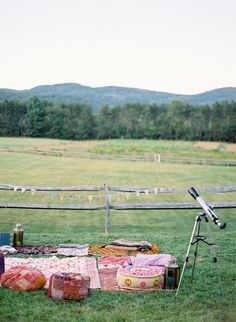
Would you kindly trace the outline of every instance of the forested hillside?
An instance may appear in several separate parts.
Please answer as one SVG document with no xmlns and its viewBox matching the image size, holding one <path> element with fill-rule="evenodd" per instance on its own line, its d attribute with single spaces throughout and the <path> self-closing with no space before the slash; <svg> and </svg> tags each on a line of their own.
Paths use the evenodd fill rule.
<svg viewBox="0 0 236 322">
<path fill-rule="evenodd" d="M 78 140 L 120 138 L 134 138 L 188 140 L 200 140 L 215 141 L 236 142 L 236 102 L 217 102 L 211 106 L 207 105 L 192 105 L 177 101 L 167 104 L 127 104 L 111 108 L 107 106 L 103 106 L 97 114 L 94 114 L 90 106 L 83 104 L 67 104 L 50 102 L 34 97 L 26 101 L 14 100 L 6 100 L 0 103 L 0 136 L 46 137 L 51 138 Z"/>
<path fill-rule="evenodd" d="M 165 92 L 155 91 L 133 88 L 112 86 L 102 87 L 95 87 L 95 88 L 74 83 L 67 83 L 63 84 L 47 85 L 38 86 L 28 90 L 0 89 L 0 101 L 7 99 L 14 99 L 27 100 L 34 96 L 38 97 L 41 99 L 53 102 L 58 102 L 68 104 L 77 103 L 90 105 L 93 111 L 94 112 L 98 112 L 103 105 L 108 105 L 112 107 L 119 105 L 122 105 L 130 103 L 153 104 L 170 104 L 172 101 L 177 100 L 191 104 L 207 104 L 212 105 L 217 101 L 219 102 L 226 101 L 236 101 L 236 87 L 231 87 L 221 88 L 194 95 L 184 95 Z"/>
</svg>

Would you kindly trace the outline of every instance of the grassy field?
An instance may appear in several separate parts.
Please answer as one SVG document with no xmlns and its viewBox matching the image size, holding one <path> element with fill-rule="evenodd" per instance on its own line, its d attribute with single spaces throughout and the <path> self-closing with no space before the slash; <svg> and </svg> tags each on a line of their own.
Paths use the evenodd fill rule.
<svg viewBox="0 0 236 322">
<path fill-rule="evenodd" d="M 236 321 L 235 298 L 236 294 L 235 275 L 235 247 L 236 209 L 216 210 L 221 221 L 227 223 L 227 228 L 222 230 L 210 223 L 218 255 L 218 266 L 224 294 L 222 298 L 220 293 L 215 264 L 211 260 L 210 248 L 204 244 L 199 244 L 199 256 L 197 260 L 194 283 L 190 282 L 193 255 L 192 251 L 185 273 L 178 298 L 170 291 L 143 293 L 127 293 L 92 291 L 89 297 L 79 302 L 56 302 L 49 299 L 43 290 L 32 293 L 0 289 L 0 322 L 11 321 L 131 321 L 197 321 Z M 84 159 L 8 152 L 0 152 L 0 183 L 15 185 L 19 187 L 26 185 L 35 186 L 75 186 L 90 185 L 103 186 L 104 176 L 108 176 L 110 186 L 128 186 L 186 188 L 193 186 L 197 188 L 227 186 L 235 185 L 236 174 L 235 167 L 203 165 L 175 164 L 162 163 L 158 165 L 153 162 Z M 25 229 L 24 244 L 32 244 L 85 243 L 109 242 L 118 238 L 138 240 L 146 240 L 157 243 L 161 252 L 174 254 L 182 267 L 196 215 L 195 210 L 145 211 L 111 211 L 111 232 L 108 236 L 104 234 L 105 211 L 56 211 L 0 209 L 0 231 L 11 231 L 17 222 L 21 222 Z M 29 147 L 41 149 L 59 149 L 67 151 L 78 151 L 102 153 L 161 153 L 177 156 L 227 158 L 236 159 L 235 145 L 229 145 L 220 143 L 182 142 L 122 140 L 83 142 L 78 142 L 38 139 L 0 138 L 0 146 Z M 53 196 L 49 194 L 43 197 L 37 192 L 33 198 L 30 192 L 22 192 L 20 188 L 16 191 L 0 191 L 0 201 L 31 203 L 59 203 L 88 204 L 89 193 L 66 193 L 61 200 L 59 193 Z M 130 195 L 112 193 L 112 203 L 179 201 L 193 201 L 190 195 L 186 193 L 172 194 Z M 203 193 L 205 201 L 235 201 L 235 193 Z M 94 192 L 92 204 L 100 204 L 104 203 Z M 223 144 L 225 148 L 224 153 L 218 150 Z M 206 233 L 204 225 L 202 233 Z"/>
<path fill-rule="evenodd" d="M 128 154 L 150 154 L 159 153 L 164 156 L 179 157 L 206 158 L 227 159 L 236 159 L 236 144 L 217 142 L 205 142 L 193 141 L 195 142 L 179 141 L 153 140 L 120 140 L 80 141 L 76 141 L 44 139 L 38 139 L 26 138 L 22 140 L 22 138 L 0 138 L 0 149 L 4 147 L 17 148 L 29 148 L 43 150 L 56 150 L 68 152 L 72 151 L 77 152 L 104 153 L 117 154 L 115 153 Z"/>
</svg>

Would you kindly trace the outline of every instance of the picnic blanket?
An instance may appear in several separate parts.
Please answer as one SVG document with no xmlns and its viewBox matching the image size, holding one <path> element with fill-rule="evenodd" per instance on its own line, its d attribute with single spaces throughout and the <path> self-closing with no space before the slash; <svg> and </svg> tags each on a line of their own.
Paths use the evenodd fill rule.
<svg viewBox="0 0 236 322">
<path fill-rule="evenodd" d="M 63 258 L 61 259 L 54 256 L 47 258 L 23 258 L 9 257 L 5 257 L 5 272 L 13 266 L 24 265 L 36 268 L 40 270 L 45 276 L 47 280 L 47 284 L 45 286 L 47 289 L 49 282 L 49 280 L 52 274 L 59 272 L 64 272 L 79 273 L 90 277 L 90 289 L 96 289 L 100 288 L 100 281 L 98 271 L 96 265 L 96 259 L 92 257 L 77 257 Z"/>
</svg>

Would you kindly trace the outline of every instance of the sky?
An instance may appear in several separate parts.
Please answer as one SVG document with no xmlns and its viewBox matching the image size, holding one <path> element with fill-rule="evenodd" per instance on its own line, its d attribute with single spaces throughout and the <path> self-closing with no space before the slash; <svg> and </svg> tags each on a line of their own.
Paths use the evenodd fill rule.
<svg viewBox="0 0 236 322">
<path fill-rule="evenodd" d="M 236 0 L 231 0 L 0 0 L 0 88 L 27 89 L 40 85 L 63 83 L 77 83 L 91 87 L 112 86 L 119 86 L 130 87 L 183 94 L 197 94 L 211 89 L 230 86 L 236 88 Z"/>
</svg>

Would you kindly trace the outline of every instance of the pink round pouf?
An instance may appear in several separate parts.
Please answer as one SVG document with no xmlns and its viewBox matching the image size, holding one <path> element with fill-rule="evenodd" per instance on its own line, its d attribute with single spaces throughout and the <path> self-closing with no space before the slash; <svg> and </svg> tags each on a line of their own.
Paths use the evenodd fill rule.
<svg viewBox="0 0 236 322">
<path fill-rule="evenodd" d="M 1 277 L 1 283 L 3 287 L 19 290 L 26 291 L 33 291 L 43 287 L 46 283 L 46 279 L 43 273 L 39 270 L 28 266 L 20 265 L 21 266 L 16 266 L 11 268 L 7 271 L 2 274 Z"/>
<path fill-rule="evenodd" d="M 117 272 L 117 282 L 120 288 L 138 290 L 152 290 L 161 289 L 163 286 L 163 269 L 155 266 L 143 267 L 136 267 L 128 266 L 126 267 L 120 267 Z"/>
</svg>

